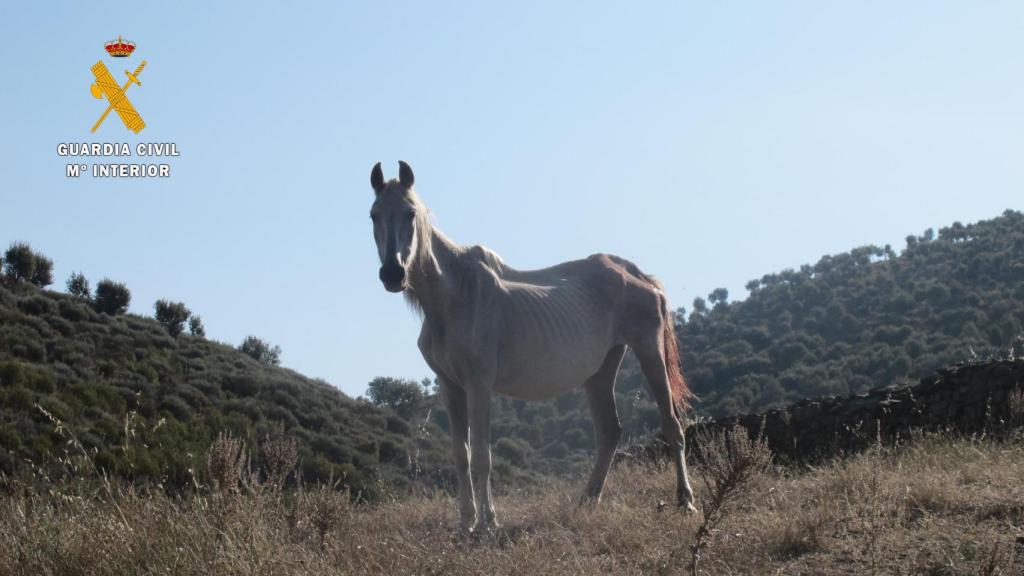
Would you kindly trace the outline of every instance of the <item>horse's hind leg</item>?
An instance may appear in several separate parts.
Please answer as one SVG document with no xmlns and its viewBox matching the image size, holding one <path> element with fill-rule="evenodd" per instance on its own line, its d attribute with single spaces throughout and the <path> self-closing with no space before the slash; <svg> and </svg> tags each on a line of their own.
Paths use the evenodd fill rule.
<svg viewBox="0 0 1024 576">
<path fill-rule="evenodd" d="M 594 429 L 596 452 L 594 468 L 581 502 L 597 504 L 600 500 L 603 489 L 615 450 L 621 437 L 622 431 L 615 404 L 614 389 L 616 376 L 625 351 L 625 345 L 618 345 L 609 350 L 599 370 L 586 381 L 585 388 Z"/>
<path fill-rule="evenodd" d="M 672 404 L 670 389 L 662 343 L 663 331 L 659 329 L 632 345 L 659 408 L 663 434 L 674 462 L 677 475 L 677 504 L 694 512 L 693 493 L 689 482 L 685 457 L 685 438 L 681 423 Z"/>
</svg>

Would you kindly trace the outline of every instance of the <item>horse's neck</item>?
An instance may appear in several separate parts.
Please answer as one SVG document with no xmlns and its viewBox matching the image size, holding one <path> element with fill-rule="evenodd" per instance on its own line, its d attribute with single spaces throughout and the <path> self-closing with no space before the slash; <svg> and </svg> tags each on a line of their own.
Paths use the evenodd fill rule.
<svg viewBox="0 0 1024 576">
<path fill-rule="evenodd" d="M 418 260 L 410 276 L 410 285 L 412 289 L 412 298 L 427 317 L 441 318 L 455 299 L 460 277 L 463 272 L 463 264 L 460 258 L 463 252 L 460 247 L 435 229 L 431 228 L 429 249 L 419 255 Z"/>
</svg>

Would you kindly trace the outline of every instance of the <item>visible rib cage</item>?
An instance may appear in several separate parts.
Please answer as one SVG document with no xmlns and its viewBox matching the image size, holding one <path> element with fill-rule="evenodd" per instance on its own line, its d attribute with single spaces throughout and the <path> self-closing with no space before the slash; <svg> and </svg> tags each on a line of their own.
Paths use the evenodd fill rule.
<svg viewBox="0 0 1024 576">
<path fill-rule="evenodd" d="M 571 282 L 565 282 L 557 286 L 548 286 L 534 285 L 516 282 L 505 284 L 511 299 L 509 307 L 511 321 L 522 324 L 523 335 L 529 334 L 550 343 L 565 343 L 578 342 L 585 334 L 595 317 L 594 306 L 588 300 L 587 291 Z"/>
</svg>

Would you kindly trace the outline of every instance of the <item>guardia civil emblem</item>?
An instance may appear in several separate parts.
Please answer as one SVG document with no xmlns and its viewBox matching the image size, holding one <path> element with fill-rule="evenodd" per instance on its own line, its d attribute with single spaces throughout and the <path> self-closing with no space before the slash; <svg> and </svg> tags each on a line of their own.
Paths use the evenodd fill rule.
<svg viewBox="0 0 1024 576">
<path fill-rule="evenodd" d="M 144 59 L 132 73 L 125 69 L 127 80 L 122 86 L 118 84 L 101 59 L 91 69 L 96 81 L 90 86 L 90 93 L 97 99 L 105 99 L 108 105 L 91 129 L 94 134 L 107 117 L 111 110 L 115 111 L 127 129 L 137 134 L 145 128 L 146 124 L 127 96 L 127 92 L 132 84 L 142 86 L 138 78 L 147 63 Z M 104 48 L 111 57 L 118 58 L 127 58 L 133 54 L 136 47 L 135 43 L 124 39 L 119 36 L 117 40 L 112 40 L 104 44 Z"/>
</svg>

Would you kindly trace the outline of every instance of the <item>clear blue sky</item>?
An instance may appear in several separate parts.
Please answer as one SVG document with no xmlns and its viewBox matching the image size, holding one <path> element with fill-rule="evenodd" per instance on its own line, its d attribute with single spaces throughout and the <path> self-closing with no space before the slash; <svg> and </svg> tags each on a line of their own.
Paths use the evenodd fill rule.
<svg viewBox="0 0 1024 576">
<path fill-rule="evenodd" d="M 250 332 L 283 346 L 283 364 L 359 395 L 374 374 L 418 378 L 430 374 L 414 346 L 419 322 L 398 297 L 381 289 L 369 220 L 369 168 L 380 159 L 392 177 L 398 158 L 412 163 L 421 195 L 446 233 L 458 242 L 486 244 L 518 268 L 538 267 L 600 251 L 619 253 L 660 277 L 677 307 L 722 285 L 741 298 L 746 280 L 868 243 L 901 247 L 906 234 L 1022 208 L 1024 176 L 1024 4 L 1017 2 L 737 2 L 271 3 L 249 2 L 150 3 L 18 2 L 0 7 L 3 131 L 0 137 L 0 242 L 25 239 L 55 260 L 59 287 L 72 270 L 125 282 L 133 292 L 132 312 L 150 315 L 156 298 L 182 300 L 203 316 L 211 338 L 236 344 Z M 66 179 L 57 143 L 175 141 L 181 153 L 166 181 Z M 102 57 L 117 77 L 145 57 L 149 64 L 130 97 L 149 125 L 139 136 L 130 133 L 112 116 L 94 136 L 87 131 L 104 106 L 89 95 L 90 66 Z M 136 56 L 123 63 L 106 57 L 101 44 L 119 34 L 138 43 Z"/>
</svg>

